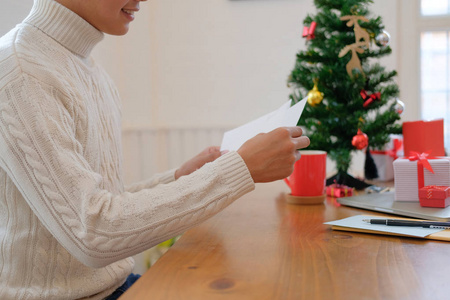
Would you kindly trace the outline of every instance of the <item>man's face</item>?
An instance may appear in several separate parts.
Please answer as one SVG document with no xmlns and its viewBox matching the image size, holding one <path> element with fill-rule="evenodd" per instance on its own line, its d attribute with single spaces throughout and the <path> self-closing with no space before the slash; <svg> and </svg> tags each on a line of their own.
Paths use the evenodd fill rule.
<svg viewBox="0 0 450 300">
<path fill-rule="evenodd" d="M 139 9 L 139 3 L 147 0 L 56 0 L 79 15 L 88 22 L 102 32 L 113 35 L 125 35 L 128 31 L 130 22 L 134 20 L 135 16 L 134 15 Z"/>
</svg>

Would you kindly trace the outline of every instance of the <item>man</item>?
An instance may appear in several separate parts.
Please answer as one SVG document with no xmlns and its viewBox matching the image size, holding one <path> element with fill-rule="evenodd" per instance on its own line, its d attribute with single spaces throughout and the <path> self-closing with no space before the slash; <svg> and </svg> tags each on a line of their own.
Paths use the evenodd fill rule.
<svg viewBox="0 0 450 300">
<path fill-rule="evenodd" d="M 215 147 L 208 148 L 176 170 L 171 170 L 126 188 L 123 186 L 121 157 L 120 100 L 114 84 L 90 56 L 92 50 L 105 34 L 124 35 L 139 9 L 140 0 L 35 0 L 32 10 L 23 22 L 0 39 L 0 255 L 0 299 L 116 299 L 136 278 L 131 273 L 134 262 L 130 257 L 176 235 L 216 214 L 242 195 L 254 189 L 254 183 L 278 180 L 291 174 L 294 162 L 301 157 L 297 150 L 308 145 L 309 141 L 298 127 L 280 128 L 247 141 L 239 150 L 223 154 Z"/>
</svg>

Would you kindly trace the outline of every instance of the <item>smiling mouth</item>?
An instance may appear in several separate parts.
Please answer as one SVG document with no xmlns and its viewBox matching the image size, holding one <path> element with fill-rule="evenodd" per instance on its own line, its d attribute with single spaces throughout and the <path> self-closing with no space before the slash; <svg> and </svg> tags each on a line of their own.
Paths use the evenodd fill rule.
<svg viewBox="0 0 450 300">
<path fill-rule="evenodd" d="M 135 12 L 131 10 L 123 9 L 121 10 L 127 14 L 132 15 L 134 15 Z"/>
</svg>

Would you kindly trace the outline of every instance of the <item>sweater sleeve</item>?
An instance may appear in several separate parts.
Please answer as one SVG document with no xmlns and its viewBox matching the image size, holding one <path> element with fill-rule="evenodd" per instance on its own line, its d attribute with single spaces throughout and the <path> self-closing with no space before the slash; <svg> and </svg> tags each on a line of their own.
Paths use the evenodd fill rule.
<svg viewBox="0 0 450 300">
<path fill-rule="evenodd" d="M 137 192 L 143 189 L 147 189 L 152 188 L 159 184 L 162 184 L 169 183 L 175 180 L 175 173 L 176 169 L 172 169 L 165 172 L 157 174 L 149 178 L 136 183 L 131 184 L 125 187 L 125 189 L 129 192 Z"/>
<path fill-rule="evenodd" d="M 151 188 L 135 188 L 121 194 L 116 194 L 101 188 L 103 179 L 101 175 L 93 171 L 83 155 L 84 149 L 75 137 L 75 125 L 69 110 L 59 98 L 65 96 L 47 87 L 43 88 L 40 82 L 30 76 L 24 75 L 19 79 L 14 81 L 0 90 L 0 167 L 5 170 L 40 221 L 65 248 L 80 261 L 89 267 L 101 267 L 143 251 L 154 245 L 179 234 L 219 212 L 242 195 L 254 189 L 254 185 L 249 172 L 241 157 L 235 152 L 231 152 L 206 165 L 190 175 L 181 177 L 178 181 L 166 180 L 171 177 L 162 177 L 153 182 L 166 181 Z"/>
</svg>

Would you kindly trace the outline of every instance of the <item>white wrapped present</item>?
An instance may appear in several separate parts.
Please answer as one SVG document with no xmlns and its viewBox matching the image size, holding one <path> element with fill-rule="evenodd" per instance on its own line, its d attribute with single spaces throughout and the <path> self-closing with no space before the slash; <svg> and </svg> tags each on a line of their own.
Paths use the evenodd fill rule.
<svg viewBox="0 0 450 300">
<path fill-rule="evenodd" d="M 403 139 L 401 135 L 390 135 L 390 141 L 386 144 L 384 148 L 380 150 L 371 150 L 370 152 L 374 161 L 375 165 L 377 169 L 378 177 L 374 180 L 381 181 L 390 181 L 394 179 L 394 172 L 393 163 L 396 158 L 403 155 Z"/>
<path fill-rule="evenodd" d="M 434 173 L 434 174 L 427 169 L 421 161 L 417 160 L 411 160 L 407 158 L 399 158 L 395 160 L 393 164 L 394 168 L 395 198 L 396 201 L 415 201 L 419 202 L 419 197 L 418 192 L 421 187 L 433 185 L 440 186 L 450 186 L 450 157 L 438 157 L 433 159 L 429 158 L 427 159 Z"/>
</svg>

